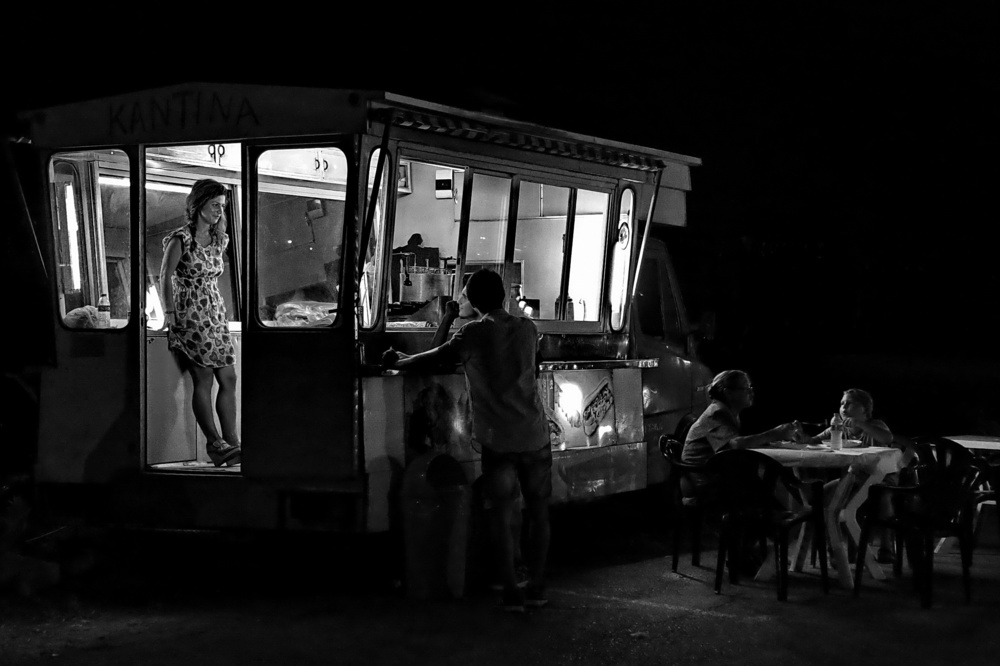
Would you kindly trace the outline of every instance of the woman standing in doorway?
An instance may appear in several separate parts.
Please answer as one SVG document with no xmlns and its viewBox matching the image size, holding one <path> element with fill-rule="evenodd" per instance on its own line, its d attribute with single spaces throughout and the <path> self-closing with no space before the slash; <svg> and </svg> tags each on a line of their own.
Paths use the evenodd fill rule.
<svg viewBox="0 0 1000 666">
<path fill-rule="evenodd" d="M 224 255 L 229 241 L 225 221 L 226 188 L 214 179 L 196 181 L 186 199 L 186 217 L 188 224 L 168 234 L 164 241 L 164 255 L 160 272 L 160 284 L 163 291 L 169 347 L 183 359 L 194 380 L 193 410 L 197 421 L 208 442 L 207 452 L 215 467 L 240 464 L 241 450 L 236 428 L 236 391 L 235 348 L 229 331 L 226 308 L 216 280 L 224 271 Z M 218 381 L 219 387 L 214 411 L 212 405 L 213 379 Z M 217 411 L 222 433 L 216 428 L 215 413 Z"/>
</svg>

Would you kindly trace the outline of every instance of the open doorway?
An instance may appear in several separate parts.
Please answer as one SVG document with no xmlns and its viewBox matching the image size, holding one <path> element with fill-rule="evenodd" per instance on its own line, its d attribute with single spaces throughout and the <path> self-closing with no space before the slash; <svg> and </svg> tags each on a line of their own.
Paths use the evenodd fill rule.
<svg viewBox="0 0 1000 666">
<path fill-rule="evenodd" d="M 187 226 L 186 200 L 196 180 L 208 177 L 226 186 L 225 214 L 228 243 L 222 258 L 222 273 L 215 280 L 225 308 L 228 330 L 235 352 L 236 389 L 236 433 L 241 431 L 242 326 L 240 321 L 238 251 L 241 223 L 239 212 L 239 164 L 237 160 L 223 168 L 214 161 L 211 166 L 198 163 L 199 147 L 210 157 L 209 146 L 153 147 L 147 151 L 145 261 L 145 343 L 146 433 L 145 464 L 147 469 L 162 472 L 187 472 L 240 473 L 240 465 L 215 465 L 207 453 L 208 439 L 198 425 L 193 407 L 194 383 L 188 368 L 191 361 L 182 354 L 169 348 L 166 312 L 176 306 L 166 301 L 160 275 L 166 240 L 177 230 Z M 213 382 L 211 404 L 217 429 L 222 430 L 215 407 L 219 389 L 218 382 Z M 214 145 L 215 152 L 239 156 L 239 147 L 234 145 L 227 151 L 221 151 Z"/>
</svg>

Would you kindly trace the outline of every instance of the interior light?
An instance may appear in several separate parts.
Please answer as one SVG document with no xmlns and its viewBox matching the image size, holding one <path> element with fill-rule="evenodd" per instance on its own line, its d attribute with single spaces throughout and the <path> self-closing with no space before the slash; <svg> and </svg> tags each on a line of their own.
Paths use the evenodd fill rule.
<svg viewBox="0 0 1000 666">
<path fill-rule="evenodd" d="M 290 239 L 286 241 L 288 245 L 289 244 L 291 244 L 294 242 Z"/>
<path fill-rule="evenodd" d="M 155 181 L 146 181 L 146 189 L 151 190 L 188 194 L 190 191 L 190 187 L 168 183 L 164 183 Z M 108 176 L 99 176 L 99 184 L 116 187 L 129 187 L 131 183 L 128 178 Z"/>
<path fill-rule="evenodd" d="M 577 385 L 570 382 L 566 382 L 558 385 L 560 391 L 558 401 L 558 407 L 565 417 L 568 423 L 573 427 L 578 427 L 582 422 L 583 395 L 580 389 Z"/>
</svg>

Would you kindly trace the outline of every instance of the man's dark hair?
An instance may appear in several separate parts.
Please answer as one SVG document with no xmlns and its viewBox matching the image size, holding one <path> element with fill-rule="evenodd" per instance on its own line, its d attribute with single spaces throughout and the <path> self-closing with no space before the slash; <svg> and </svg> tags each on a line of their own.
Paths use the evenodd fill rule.
<svg viewBox="0 0 1000 666">
<path fill-rule="evenodd" d="M 480 269 L 469 277 L 466 287 L 466 294 L 471 305 L 482 313 L 488 312 L 502 307 L 505 294 L 502 277 L 490 269 Z"/>
</svg>

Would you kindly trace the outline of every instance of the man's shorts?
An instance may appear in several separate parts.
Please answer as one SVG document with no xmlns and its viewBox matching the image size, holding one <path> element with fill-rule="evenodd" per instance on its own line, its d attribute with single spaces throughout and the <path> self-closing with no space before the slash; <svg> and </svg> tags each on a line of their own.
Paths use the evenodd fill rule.
<svg viewBox="0 0 1000 666">
<path fill-rule="evenodd" d="M 493 505 L 517 500 L 520 484 L 520 493 L 527 503 L 550 498 L 552 491 L 551 471 L 552 467 L 552 455 L 550 446 L 546 445 L 536 451 L 522 452 L 496 452 L 484 446 L 482 450 L 483 492 L 486 500 Z"/>
</svg>

